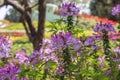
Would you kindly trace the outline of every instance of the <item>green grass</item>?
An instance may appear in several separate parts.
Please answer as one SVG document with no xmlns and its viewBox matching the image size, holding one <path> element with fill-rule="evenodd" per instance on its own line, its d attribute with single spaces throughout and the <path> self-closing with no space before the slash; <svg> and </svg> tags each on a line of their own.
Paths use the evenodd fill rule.
<svg viewBox="0 0 120 80">
<path fill-rule="evenodd" d="M 24 28 L 22 24 L 23 23 L 16 23 L 12 24 L 2 29 L 11 30 L 23 30 Z"/>
<path fill-rule="evenodd" d="M 25 49 L 27 54 L 29 55 L 33 50 L 32 43 L 29 41 L 27 36 L 22 36 L 24 37 L 18 37 L 17 39 L 13 40 L 13 45 L 11 51 L 11 53 L 15 53 L 19 51 L 22 51 L 22 49 Z"/>
<path fill-rule="evenodd" d="M 22 23 L 14 23 L 10 25 L 2 29 L 9 30 L 24 30 L 24 27 Z M 36 26 L 34 27 L 37 28 L 38 23 L 39 22 L 35 21 L 32 23 Z M 51 24 L 48 22 L 47 22 L 45 23 L 45 27 L 47 27 Z"/>
<path fill-rule="evenodd" d="M 20 50 L 25 49 L 28 56 L 31 52 L 32 54 L 33 48 L 32 43 L 30 42 L 27 36 L 22 36 L 24 37 L 15 37 L 17 38 L 11 37 L 11 38 L 13 42 L 13 46 L 12 47 L 11 52 L 14 53 L 18 51 L 22 51 Z M 45 36 L 44 34 L 45 38 L 50 38 L 52 33 L 50 32 L 45 32 Z"/>
</svg>

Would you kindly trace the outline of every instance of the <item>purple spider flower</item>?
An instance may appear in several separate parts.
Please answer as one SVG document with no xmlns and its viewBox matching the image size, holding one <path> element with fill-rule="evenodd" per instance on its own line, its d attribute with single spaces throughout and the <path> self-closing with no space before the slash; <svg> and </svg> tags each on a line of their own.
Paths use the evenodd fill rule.
<svg viewBox="0 0 120 80">
<path fill-rule="evenodd" d="M 75 3 L 64 3 L 63 2 L 62 7 L 60 10 L 60 14 L 63 16 L 71 16 L 75 15 L 79 13 L 80 9 L 76 7 Z"/>
<path fill-rule="evenodd" d="M 23 51 L 21 52 L 17 52 L 15 56 L 15 57 L 19 62 L 20 63 L 27 63 L 28 65 L 29 61 L 28 57 L 27 57 L 25 52 Z"/>
<path fill-rule="evenodd" d="M 37 64 L 39 61 L 39 59 L 42 60 L 44 59 L 44 54 L 43 54 L 39 51 L 34 51 L 29 57 L 29 61 L 33 64 Z"/>
<path fill-rule="evenodd" d="M 12 46 L 12 42 L 9 38 L 0 36 L 0 58 L 6 58 L 10 57 L 9 51 L 10 51 Z"/>
<path fill-rule="evenodd" d="M 117 4 L 117 5 L 113 7 L 112 11 L 112 15 L 115 15 L 113 16 L 118 15 L 120 14 L 120 4 Z"/>
<path fill-rule="evenodd" d="M 38 52 L 37 50 L 32 53 L 29 57 L 29 61 L 33 64 L 36 64 L 40 62 L 41 61 L 45 61 L 46 62 L 51 60 L 57 63 L 58 61 L 57 62 L 57 57 L 55 53 L 54 54 L 54 49 L 52 47 L 51 41 L 47 39 L 48 40 L 44 39 L 43 38 L 43 43 L 41 48 Z"/>
<path fill-rule="evenodd" d="M 91 36 L 87 37 L 87 38 L 84 44 L 87 46 L 91 47 L 93 51 L 94 50 L 98 50 L 99 48 L 99 47 L 95 45 L 95 40 L 94 36 L 92 36 L 94 37 Z"/>
<path fill-rule="evenodd" d="M 116 32 L 113 26 L 110 22 L 106 22 L 108 23 L 100 23 L 98 24 L 97 22 L 95 29 L 94 27 L 94 31 L 99 33 L 100 32 L 105 32 L 103 31 L 110 32 Z"/>
<path fill-rule="evenodd" d="M 85 45 L 90 46 L 91 46 L 95 45 L 94 38 L 91 36 L 87 37 L 87 38 L 85 42 Z"/>
<path fill-rule="evenodd" d="M 80 44 L 77 39 L 76 39 L 73 37 L 71 32 L 64 33 L 60 32 L 60 33 L 56 35 L 52 35 L 51 39 L 52 47 L 53 48 L 56 50 L 59 50 L 60 51 L 67 48 L 68 47 L 73 45 L 74 47 L 74 49 L 78 50 L 80 45 Z"/>
<path fill-rule="evenodd" d="M 63 38 L 63 33 L 60 33 L 56 35 L 52 35 L 51 38 L 51 42 L 52 46 L 54 49 L 58 49 L 60 51 L 64 48 L 66 48 L 66 44 L 65 46 L 64 41 L 62 38 Z"/>
<path fill-rule="evenodd" d="M 100 41 L 102 40 L 102 36 L 99 34 L 93 34 L 94 39 Z"/>
<path fill-rule="evenodd" d="M 47 39 L 44 39 L 43 42 L 43 44 L 40 50 L 40 53 L 44 54 L 43 60 L 46 61 L 53 60 L 51 61 L 57 62 L 57 57 L 55 53 L 54 54 L 54 50 L 51 43 L 51 40 Z M 41 55 L 41 57 L 42 57 L 42 56 Z"/>
<path fill-rule="evenodd" d="M 18 74 L 20 71 L 19 67 L 13 64 L 14 63 L 10 63 L 8 64 L 4 67 L 1 67 L 0 70 L 0 79 L 7 80 L 5 79 L 10 80 L 17 80 Z"/>
</svg>

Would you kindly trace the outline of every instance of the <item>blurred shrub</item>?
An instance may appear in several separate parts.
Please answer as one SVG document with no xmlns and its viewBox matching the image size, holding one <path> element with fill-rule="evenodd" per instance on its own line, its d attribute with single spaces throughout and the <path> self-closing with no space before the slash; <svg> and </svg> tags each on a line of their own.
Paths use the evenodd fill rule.
<svg viewBox="0 0 120 80">
<path fill-rule="evenodd" d="M 119 25 L 118 24 L 117 22 L 110 20 L 106 18 L 102 18 L 95 16 L 83 14 L 82 15 L 78 15 L 78 19 L 77 26 L 82 29 L 87 30 L 91 30 L 97 25 L 95 24 L 101 22 L 104 23 L 109 22 L 113 24 L 115 26 Z"/>
<path fill-rule="evenodd" d="M 97 16 L 101 17 L 105 17 L 109 19 L 115 20 L 117 19 L 113 16 L 111 14 L 112 7 L 115 6 L 115 5 L 120 3 L 120 0 L 91 0 L 90 9 L 91 10 L 91 14 Z"/>
</svg>

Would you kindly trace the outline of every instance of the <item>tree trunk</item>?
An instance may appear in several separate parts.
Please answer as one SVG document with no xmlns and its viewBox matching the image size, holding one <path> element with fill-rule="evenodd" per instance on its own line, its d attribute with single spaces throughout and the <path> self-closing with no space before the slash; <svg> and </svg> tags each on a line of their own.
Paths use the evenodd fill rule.
<svg viewBox="0 0 120 80">
<path fill-rule="evenodd" d="M 20 2 L 20 4 L 15 2 L 14 0 L 4 0 L 4 1 L 1 5 L 0 3 L 0 7 L 8 5 L 10 5 L 14 8 L 19 12 L 21 13 L 23 21 L 22 22 L 24 26 L 26 32 L 30 41 L 32 42 L 34 50 L 40 50 L 42 43 L 42 42 L 44 35 L 44 27 L 45 21 L 46 7 L 46 0 L 38 0 L 38 3 L 32 6 L 29 5 L 28 2 L 29 4 L 28 0 L 24 0 L 22 4 Z M 36 30 L 33 23 L 33 21 L 30 14 L 31 14 L 31 10 L 33 7 L 34 6 L 35 6 L 38 5 L 38 13 L 39 11 L 38 20 L 38 26 Z"/>
<path fill-rule="evenodd" d="M 46 7 L 46 0 L 38 0 L 38 5 L 39 3 L 38 9 L 39 13 L 38 17 L 39 15 L 38 20 L 39 24 L 38 22 L 38 28 L 36 36 L 34 39 L 33 43 L 34 42 L 33 44 L 35 45 L 33 45 L 35 50 L 39 50 L 41 48 L 43 37 L 44 39 L 44 27 L 45 21 Z"/>
</svg>

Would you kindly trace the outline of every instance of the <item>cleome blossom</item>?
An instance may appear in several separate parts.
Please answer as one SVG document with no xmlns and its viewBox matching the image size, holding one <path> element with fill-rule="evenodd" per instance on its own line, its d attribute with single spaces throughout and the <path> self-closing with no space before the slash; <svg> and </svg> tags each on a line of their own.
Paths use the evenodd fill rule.
<svg viewBox="0 0 120 80">
<path fill-rule="evenodd" d="M 57 57 L 55 53 L 54 53 L 52 48 L 51 41 L 48 39 L 43 39 L 43 43 L 41 49 L 38 51 L 35 50 L 29 57 L 29 59 L 30 63 L 35 64 L 37 64 L 41 61 L 47 62 L 51 60 L 57 63 Z"/>
<path fill-rule="evenodd" d="M 9 52 L 12 46 L 12 42 L 9 38 L 1 36 L 0 37 L 0 58 L 6 58 L 10 57 L 10 56 Z"/>
<path fill-rule="evenodd" d="M 52 34 L 51 40 L 52 48 L 56 50 L 59 50 L 60 51 L 65 49 L 70 46 L 73 46 L 74 48 L 74 50 L 78 50 L 79 49 L 81 45 L 79 41 L 78 43 L 78 40 L 73 37 L 71 32 L 64 33 L 60 32 L 59 34 L 53 35 Z"/>
<path fill-rule="evenodd" d="M 63 16 L 71 16 L 75 15 L 79 13 L 80 9 L 76 7 L 75 3 L 63 3 L 61 9 L 60 10 L 60 14 Z"/>
<path fill-rule="evenodd" d="M 112 24 L 108 22 L 104 23 L 97 23 L 96 28 L 95 26 L 94 31 L 99 33 L 100 32 L 105 32 L 103 31 L 108 32 L 116 32 Z"/>
<path fill-rule="evenodd" d="M 15 56 L 15 60 L 16 58 L 18 60 L 20 64 L 24 63 L 28 64 L 29 62 L 29 60 L 25 52 L 23 51 L 21 52 L 17 52 Z"/>
<path fill-rule="evenodd" d="M 113 7 L 112 11 L 112 15 L 115 15 L 113 16 L 118 15 L 120 14 L 120 4 L 118 4 L 114 7 Z"/>
<path fill-rule="evenodd" d="M 18 66 L 14 65 L 13 63 L 9 63 L 8 65 L 7 63 L 5 67 L 0 67 L 0 80 L 18 80 L 18 73 L 20 73 L 21 72 Z"/>
</svg>

